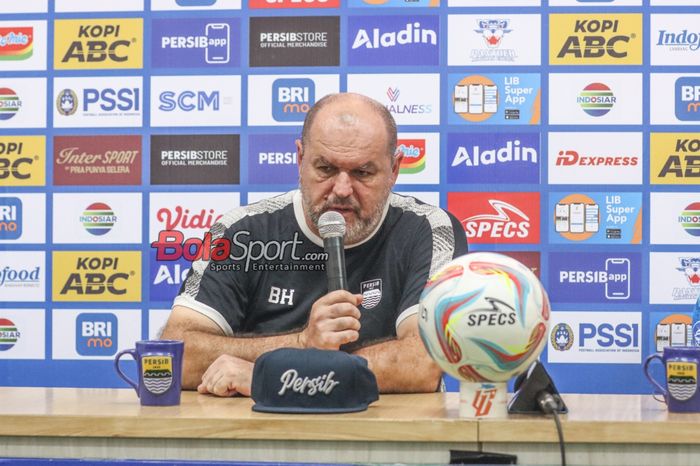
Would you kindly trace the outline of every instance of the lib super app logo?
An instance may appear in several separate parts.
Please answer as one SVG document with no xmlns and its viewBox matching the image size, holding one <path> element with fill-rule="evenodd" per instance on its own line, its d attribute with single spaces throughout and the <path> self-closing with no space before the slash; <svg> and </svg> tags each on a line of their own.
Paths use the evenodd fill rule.
<svg viewBox="0 0 700 466">
<path fill-rule="evenodd" d="M 55 20 L 54 69 L 112 69 L 143 68 L 143 20 L 139 18 L 85 19 Z"/>
<path fill-rule="evenodd" d="M 608 15 L 592 14 L 588 15 L 572 14 L 551 14 L 550 19 L 550 44 L 549 51 L 550 63 L 554 65 L 613 64 L 642 65 L 642 14 L 624 14 Z"/>
<path fill-rule="evenodd" d="M 535 244 L 540 242 L 540 192 L 523 192 L 519 193 L 507 192 L 477 193 L 466 193 L 452 192 L 447 195 L 448 210 L 454 214 L 460 221 L 465 229 L 466 235 L 470 243 L 504 244 Z"/>
<path fill-rule="evenodd" d="M 109 313 L 82 313 L 77 316 L 75 323 L 76 327 L 75 331 L 76 337 L 76 352 L 82 356 L 112 356 L 116 354 L 118 347 L 118 320 L 116 315 Z"/>
</svg>

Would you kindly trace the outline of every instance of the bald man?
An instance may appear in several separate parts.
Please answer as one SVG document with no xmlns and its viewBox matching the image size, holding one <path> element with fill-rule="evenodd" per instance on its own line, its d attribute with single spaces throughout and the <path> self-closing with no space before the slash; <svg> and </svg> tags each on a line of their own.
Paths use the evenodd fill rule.
<svg viewBox="0 0 700 466">
<path fill-rule="evenodd" d="M 391 192 L 398 176 L 402 154 L 396 150 L 398 132 L 393 118 L 382 104 L 360 94 L 342 93 L 325 96 L 307 113 L 300 140 L 296 140 L 300 189 L 228 212 L 211 229 L 212 238 L 231 242 L 232 252 L 224 261 L 195 261 L 175 303 L 161 338 L 185 340 L 183 387 L 220 396 L 249 395 L 253 364 L 259 355 L 280 347 L 313 348 L 348 351 L 366 358 L 382 393 L 423 392 L 436 391 L 442 372 L 425 351 L 419 335 L 417 314 L 420 295 L 427 278 L 448 261 L 467 252 L 466 236 L 459 222 L 445 210 Z M 317 226 L 321 214 L 331 210 L 339 212 L 346 220 L 345 253 L 349 291 L 327 291 L 323 245 Z"/>
</svg>

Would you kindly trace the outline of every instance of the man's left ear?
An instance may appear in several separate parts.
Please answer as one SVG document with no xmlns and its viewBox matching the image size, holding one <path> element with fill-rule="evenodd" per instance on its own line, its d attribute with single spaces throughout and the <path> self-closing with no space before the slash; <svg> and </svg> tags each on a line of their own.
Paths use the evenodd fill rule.
<svg viewBox="0 0 700 466">
<path fill-rule="evenodd" d="M 398 176 L 401 163 L 404 157 L 404 152 L 399 149 L 397 149 L 392 158 L 392 174 L 394 177 L 395 180 Z"/>
</svg>

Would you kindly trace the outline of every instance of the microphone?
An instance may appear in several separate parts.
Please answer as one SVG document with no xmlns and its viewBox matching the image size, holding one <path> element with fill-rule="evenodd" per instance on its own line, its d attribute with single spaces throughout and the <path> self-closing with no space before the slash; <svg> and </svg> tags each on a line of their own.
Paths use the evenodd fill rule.
<svg viewBox="0 0 700 466">
<path fill-rule="evenodd" d="M 344 237 L 346 229 L 345 219 L 342 214 L 335 211 L 327 211 L 321 215 L 318 223 L 318 227 L 320 235 L 323 239 L 324 245 L 324 249 L 328 256 L 326 262 L 326 269 L 328 284 L 328 291 L 343 290 L 348 290 L 346 274 L 344 247 Z"/>
</svg>

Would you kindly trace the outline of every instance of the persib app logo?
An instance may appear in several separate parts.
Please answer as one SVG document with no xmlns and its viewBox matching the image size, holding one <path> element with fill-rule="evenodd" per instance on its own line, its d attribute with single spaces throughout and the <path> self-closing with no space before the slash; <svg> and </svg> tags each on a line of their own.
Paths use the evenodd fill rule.
<svg viewBox="0 0 700 466">
<path fill-rule="evenodd" d="M 315 85 L 313 80 L 306 78 L 280 78 L 273 82 L 272 114 L 274 119 L 281 122 L 302 122 L 308 111 L 315 102 Z"/>
<path fill-rule="evenodd" d="M 111 356 L 115 354 L 118 348 L 118 320 L 115 314 L 107 313 L 82 313 L 77 316 L 76 321 L 76 349 L 77 353 L 83 356 Z"/>
<path fill-rule="evenodd" d="M 188 18 L 186 19 L 154 19 L 152 27 L 153 34 L 152 47 L 152 63 L 155 68 L 207 67 L 217 67 L 238 66 L 240 59 L 237 47 L 239 40 L 240 23 L 238 19 L 200 19 Z"/>
<path fill-rule="evenodd" d="M 14 197 L 5 197 L 0 199 L 0 239 L 5 240 L 14 240 L 19 238 L 22 234 L 22 204 L 21 199 Z"/>
<path fill-rule="evenodd" d="M 682 121 L 700 121 L 700 77 L 681 77 L 675 81 L 675 117 Z"/>
</svg>

